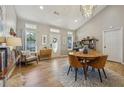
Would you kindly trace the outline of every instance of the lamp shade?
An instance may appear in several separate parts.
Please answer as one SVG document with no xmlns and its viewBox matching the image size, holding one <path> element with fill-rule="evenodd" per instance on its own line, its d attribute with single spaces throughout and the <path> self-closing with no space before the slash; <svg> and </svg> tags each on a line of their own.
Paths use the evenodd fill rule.
<svg viewBox="0 0 124 93">
<path fill-rule="evenodd" d="M 5 43 L 6 41 L 5 37 L 0 37 L 0 43 Z"/>
<path fill-rule="evenodd" d="M 7 46 L 22 46 L 21 38 L 15 37 L 7 37 L 6 40 Z"/>
</svg>

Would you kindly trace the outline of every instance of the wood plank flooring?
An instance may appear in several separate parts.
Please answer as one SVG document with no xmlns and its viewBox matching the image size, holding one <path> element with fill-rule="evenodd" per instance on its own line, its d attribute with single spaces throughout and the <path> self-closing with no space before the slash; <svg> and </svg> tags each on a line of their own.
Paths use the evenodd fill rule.
<svg viewBox="0 0 124 93">
<path fill-rule="evenodd" d="M 25 81 L 26 81 L 24 86 L 27 87 L 62 87 L 62 85 L 57 79 L 57 72 L 55 71 L 59 71 L 61 67 L 66 66 L 68 66 L 68 60 L 65 56 L 65 58 L 61 58 L 49 60 L 40 61 L 39 64 L 36 64 L 36 62 L 29 64 L 26 66 L 22 66 L 21 69 L 17 68 L 15 69 L 14 74 L 20 73 L 21 71 L 22 75 L 24 75 L 25 79 Z M 124 65 L 119 64 L 117 63 L 111 62 L 107 62 L 106 67 L 107 68 L 108 68 L 118 73 L 123 76 L 124 76 Z"/>
</svg>

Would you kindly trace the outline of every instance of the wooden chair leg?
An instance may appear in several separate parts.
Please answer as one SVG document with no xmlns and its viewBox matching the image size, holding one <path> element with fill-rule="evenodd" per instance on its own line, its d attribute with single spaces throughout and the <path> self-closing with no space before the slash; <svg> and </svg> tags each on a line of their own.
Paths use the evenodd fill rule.
<svg viewBox="0 0 124 93">
<path fill-rule="evenodd" d="M 101 76 L 100 69 L 98 69 L 100 80 L 102 83 L 102 77 Z"/>
<path fill-rule="evenodd" d="M 24 66 L 27 66 L 27 62 L 26 63 L 25 61 Z"/>
<path fill-rule="evenodd" d="M 105 72 L 104 68 L 102 69 L 104 74 L 105 78 L 107 78 L 107 76 Z"/>
<path fill-rule="evenodd" d="M 37 65 L 39 61 L 38 58 L 36 59 L 37 63 Z"/>
<path fill-rule="evenodd" d="M 89 66 L 87 66 L 86 69 L 88 71 Z"/>
<path fill-rule="evenodd" d="M 87 77 L 86 68 L 83 68 L 84 72 L 85 80 L 87 80 Z"/>
<path fill-rule="evenodd" d="M 72 68 L 71 66 L 71 70 L 72 72 Z"/>
<path fill-rule="evenodd" d="M 40 58 L 38 58 L 38 61 L 40 61 Z"/>
<path fill-rule="evenodd" d="M 38 61 L 37 59 L 37 63 L 38 65 Z"/>
<path fill-rule="evenodd" d="M 70 71 L 71 67 L 70 65 L 67 73 L 67 75 L 68 75 Z"/>
<path fill-rule="evenodd" d="M 77 74 L 78 68 L 75 68 L 75 81 L 77 81 Z"/>
<path fill-rule="evenodd" d="M 92 67 L 92 71 L 96 72 L 95 71 L 95 68 Z"/>
</svg>

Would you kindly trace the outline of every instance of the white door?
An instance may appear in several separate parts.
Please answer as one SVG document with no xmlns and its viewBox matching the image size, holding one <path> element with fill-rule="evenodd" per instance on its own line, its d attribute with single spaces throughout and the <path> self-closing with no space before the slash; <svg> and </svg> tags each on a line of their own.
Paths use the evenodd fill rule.
<svg viewBox="0 0 124 93">
<path fill-rule="evenodd" d="M 108 60 L 114 61 L 117 62 L 122 62 L 123 60 L 123 41 L 122 34 L 123 36 L 122 29 L 120 28 L 116 29 L 113 29 L 104 31 L 104 35 L 103 36 L 104 40 L 103 47 L 104 54 L 107 54 L 108 56 Z"/>
<path fill-rule="evenodd" d="M 51 33 L 50 36 L 50 48 L 52 48 L 52 56 L 55 57 L 60 56 L 61 52 L 61 45 L 60 34 L 56 33 Z"/>
</svg>

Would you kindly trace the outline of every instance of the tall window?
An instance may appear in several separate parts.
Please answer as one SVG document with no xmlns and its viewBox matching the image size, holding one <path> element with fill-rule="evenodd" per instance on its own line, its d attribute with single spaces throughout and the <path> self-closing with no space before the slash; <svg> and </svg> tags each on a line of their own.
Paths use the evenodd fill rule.
<svg viewBox="0 0 124 93">
<path fill-rule="evenodd" d="M 36 51 L 36 33 L 33 31 L 26 31 L 26 50 L 32 51 Z"/>
<path fill-rule="evenodd" d="M 36 51 L 37 50 L 36 47 L 37 49 L 36 42 L 36 32 L 37 26 L 33 24 L 25 24 L 25 29 L 26 29 L 25 33 L 26 31 L 25 42 L 25 49 L 31 51 Z"/>
<path fill-rule="evenodd" d="M 72 32 L 68 32 L 67 41 L 67 46 L 69 50 L 72 50 L 73 48 L 73 33 Z"/>
</svg>

